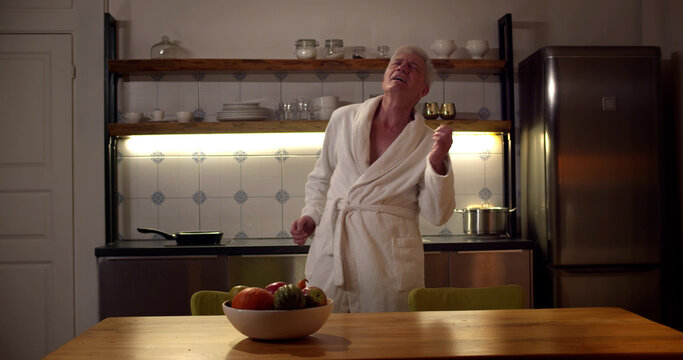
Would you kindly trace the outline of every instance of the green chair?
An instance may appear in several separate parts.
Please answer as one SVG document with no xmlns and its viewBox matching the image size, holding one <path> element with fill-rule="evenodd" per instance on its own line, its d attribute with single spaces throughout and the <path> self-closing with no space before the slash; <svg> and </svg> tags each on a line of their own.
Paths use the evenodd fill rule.
<svg viewBox="0 0 683 360">
<path fill-rule="evenodd" d="M 410 311 L 466 310 L 516 309 L 526 308 L 526 297 L 524 289 L 518 285 L 503 285 L 499 286 L 472 288 L 455 288 L 451 287 L 441 288 L 417 288 L 412 290 L 409 294 L 409 307 Z"/>
<path fill-rule="evenodd" d="M 206 290 L 202 290 L 194 293 L 190 298 L 191 315 L 223 315 L 222 303 L 228 300 L 229 292 Z"/>
</svg>

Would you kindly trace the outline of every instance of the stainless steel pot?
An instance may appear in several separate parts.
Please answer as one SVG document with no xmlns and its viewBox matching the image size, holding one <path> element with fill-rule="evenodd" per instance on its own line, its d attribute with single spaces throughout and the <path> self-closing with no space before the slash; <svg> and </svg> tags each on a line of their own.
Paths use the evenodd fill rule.
<svg viewBox="0 0 683 360">
<path fill-rule="evenodd" d="M 455 212 L 463 213 L 463 230 L 465 234 L 478 235 L 507 235 L 509 231 L 509 214 L 515 211 L 515 208 L 509 209 L 506 207 L 490 207 L 486 208 L 456 209 Z"/>
</svg>

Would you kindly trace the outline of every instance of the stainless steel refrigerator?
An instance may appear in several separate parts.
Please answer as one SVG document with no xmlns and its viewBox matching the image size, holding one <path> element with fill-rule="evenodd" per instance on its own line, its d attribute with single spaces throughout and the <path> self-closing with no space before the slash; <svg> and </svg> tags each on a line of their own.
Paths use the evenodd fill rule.
<svg viewBox="0 0 683 360">
<path fill-rule="evenodd" d="M 553 47 L 541 48 L 519 64 L 521 205 L 522 236 L 536 241 L 534 285 L 534 302 L 536 307 L 618 306 L 658 321 L 662 315 L 661 193 L 659 69 L 660 53 L 657 47 Z"/>
</svg>

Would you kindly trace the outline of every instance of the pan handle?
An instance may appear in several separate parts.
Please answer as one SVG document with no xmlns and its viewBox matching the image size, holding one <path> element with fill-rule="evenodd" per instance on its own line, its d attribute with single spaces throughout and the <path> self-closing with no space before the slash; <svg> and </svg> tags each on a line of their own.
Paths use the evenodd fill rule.
<svg viewBox="0 0 683 360">
<path fill-rule="evenodd" d="M 144 228 L 137 228 L 138 231 L 142 233 L 154 233 L 162 235 L 165 238 L 171 240 L 175 240 L 176 238 L 174 234 L 167 233 L 156 229 Z"/>
</svg>

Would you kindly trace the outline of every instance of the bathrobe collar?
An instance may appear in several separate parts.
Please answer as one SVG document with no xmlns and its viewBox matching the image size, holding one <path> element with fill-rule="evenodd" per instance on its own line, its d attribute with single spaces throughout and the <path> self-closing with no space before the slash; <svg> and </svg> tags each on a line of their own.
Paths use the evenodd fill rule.
<svg viewBox="0 0 683 360">
<path fill-rule="evenodd" d="M 381 103 L 383 95 L 369 99 L 363 103 L 353 119 L 352 132 L 352 153 L 358 173 L 363 175 L 358 179 L 357 184 L 366 183 L 384 175 L 397 166 L 419 147 L 427 130 L 424 119 L 419 112 L 414 111 L 414 120 L 410 121 L 390 146 L 374 163 L 370 165 L 370 134 L 373 117 L 377 108 Z"/>
</svg>

